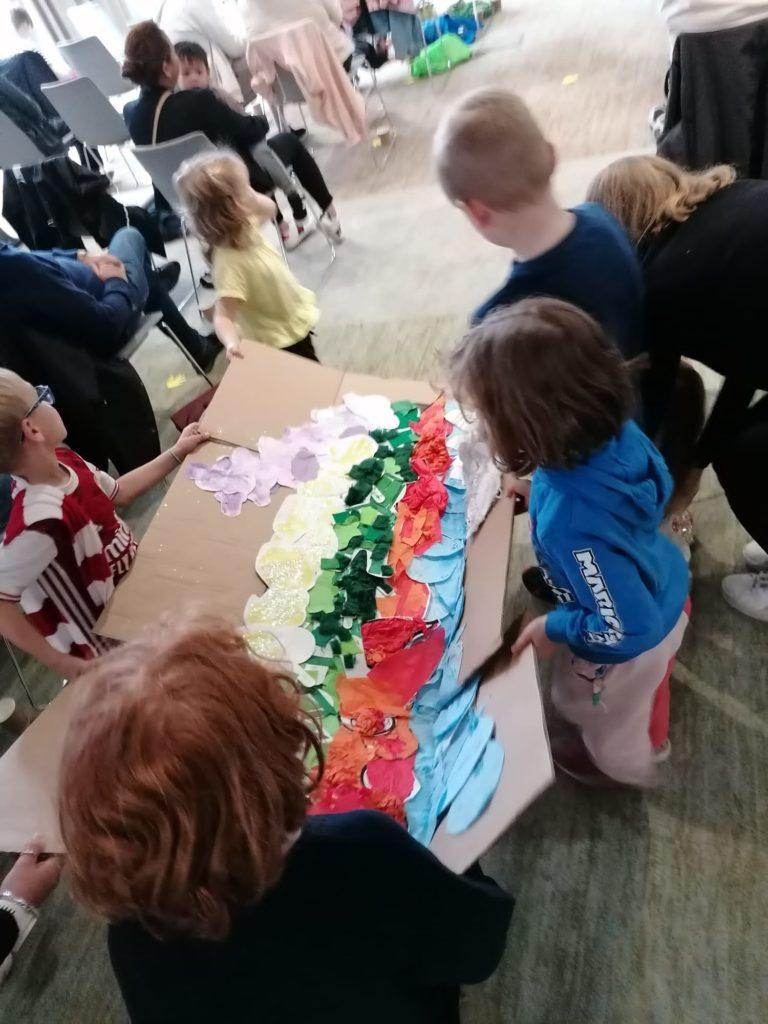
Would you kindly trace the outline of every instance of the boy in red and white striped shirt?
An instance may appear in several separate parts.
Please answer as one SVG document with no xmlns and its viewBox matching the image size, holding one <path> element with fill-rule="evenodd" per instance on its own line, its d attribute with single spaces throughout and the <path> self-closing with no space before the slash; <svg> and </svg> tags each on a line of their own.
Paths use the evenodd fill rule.
<svg viewBox="0 0 768 1024">
<path fill-rule="evenodd" d="M 159 482 L 208 437 L 195 424 L 187 426 L 174 446 L 151 462 L 116 479 L 90 465 L 63 444 L 67 431 L 53 404 L 53 395 L 47 387 L 34 387 L 10 371 L 0 368 L 0 471 L 14 474 L 13 503 L 0 550 L 0 634 L 56 672 L 71 678 L 83 670 L 85 662 L 106 650 L 109 645 L 94 633 L 95 624 L 117 585 L 130 569 L 138 546 L 130 530 L 117 515 L 114 506 L 127 504 Z"/>
</svg>

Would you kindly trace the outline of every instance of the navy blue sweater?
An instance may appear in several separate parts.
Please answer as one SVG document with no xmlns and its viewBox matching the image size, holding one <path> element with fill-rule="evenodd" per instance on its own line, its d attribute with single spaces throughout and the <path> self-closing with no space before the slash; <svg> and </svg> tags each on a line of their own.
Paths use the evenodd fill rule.
<svg viewBox="0 0 768 1024">
<path fill-rule="evenodd" d="M 226 941 L 216 942 L 179 938 L 159 942 L 134 921 L 110 926 L 109 946 L 112 963 L 133 1024 L 458 1024 L 458 986 L 482 981 L 493 972 L 502 954 L 513 907 L 512 899 L 477 869 L 471 877 L 452 874 L 390 818 L 370 811 L 309 818 L 290 852 L 280 882 L 261 902 L 243 910 Z"/>
<path fill-rule="evenodd" d="M 77 260 L 77 252 L 68 250 L 53 250 L 46 252 L 25 252 L 0 243 L 0 303 L 5 323 L 55 333 L 57 337 L 101 355 L 111 355 L 121 347 L 136 314 L 130 284 L 119 278 L 111 278 L 104 283 L 91 268 Z"/>
<path fill-rule="evenodd" d="M 644 298 L 642 272 L 632 244 L 619 222 L 599 204 L 589 203 L 574 208 L 576 222 L 570 233 L 558 244 L 538 257 L 525 261 L 515 261 L 505 284 L 474 313 L 474 320 L 479 323 L 492 309 L 528 298 L 549 297 L 569 302 L 590 314 L 613 340 L 626 358 L 632 358 L 644 350 L 643 307 Z"/>
</svg>

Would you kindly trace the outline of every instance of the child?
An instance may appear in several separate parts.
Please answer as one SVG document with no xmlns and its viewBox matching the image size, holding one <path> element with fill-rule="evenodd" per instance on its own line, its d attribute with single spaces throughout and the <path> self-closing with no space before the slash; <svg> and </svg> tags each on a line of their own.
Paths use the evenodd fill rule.
<svg viewBox="0 0 768 1024">
<path fill-rule="evenodd" d="M 456 397 L 477 412 L 498 461 L 516 475 L 533 471 L 529 504 L 534 550 L 559 606 L 525 626 L 512 651 L 517 654 L 530 643 L 543 658 L 559 650 L 552 694 L 556 709 L 580 729 L 584 745 L 553 741 L 553 757 L 564 770 L 579 777 L 599 778 L 601 773 L 623 783 L 642 785 L 652 782 L 657 759 L 649 735 L 654 697 L 681 642 L 686 623 L 688 570 L 679 549 L 658 530 L 673 483 L 659 452 L 630 418 L 631 388 L 621 357 L 592 318 L 571 305 L 554 299 L 530 299 L 496 311 L 468 333 L 451 358 Z"/>
<path fill-rule="evenodd" d="M 184 163 L 176 177 L 176 182 L 196 230 L 207 250 L 218 295 L 214 317 L 214 326 L 230 360 L 244 357 L 242 342 L 260 342 L 317 361 L 311 336 L 319 317 L 314 293 L 299 284 L 284 261 L 262 235 L 261 225 L 275 217 L 275 202 L 251 189 L 246 166 L 236 154 L 221 150 L 204 154 Z"/>
<path fill-rule="evenodd" d="M 111 645 L 94 634 L 94 627 L 116 586 L 131 568 L 137 545 L 130 530 L 115 513 L 115 505 L 126 505 L 158 483 L 207 438 L 195 424 L 187 426 L 174 446 L 153 461 L 114 480 L 106 473 L 95 469 L 64 445 L 66 430 L 47 386 L 34 387 L 7 369 L 0 369 L 0 472 L 14 474 L 13 504 L 0 549 L 0 634 L 56 672 L 70 678 L 83 671 L 86 661 L 104 652 Z"/>
<path fill-rule="evenodd" d="M 300 244 L 314 231 L 314 225 L 308 221 L 306 208 L 286 167 L 292 152 L 295 173 L 305 186 L 308 193 L 313 195 L 323 211 L 320 221 L 321 229 L 338 243 L 342 238 L 340 222 L 318 168 L 292 133 L 287 133 L 269 141 L 265 140 L 251 148 L 251 156 L 277 187 L 285 193 L 292 210 L 297 233 L 295 238 L 291 239 L 289 228 L 278 208 L 276 218 L 284 245 L 290 250 Z M 196 42 L 184 41 L 175 44 L 175 52 L 179 62 L 178 88 L 182 91 L 196 89 L 210 89 L 218 99 L 240 114 L 245 114 L 243 107 L 224 91 L 211 87 L 208 57 L 204 48 Z M 276 146 L 277 154 L 270 146 Z"/>
<path fill-rule="evenodd" d="M 480 234 L 494 244 L 513 250 L 516 257 L 506 283 L 473 314 L 477 323 L 493 309 L 527 297 L 548 296 L 570 302 L 592 315 L 619 347 L 625 358 L 633 358 L 645 348 L 642 330 L 642 277 L 634 250 L 620 224 L 600 204 L 590 203 L 565 211 L 554 197 L 551 179 L 557 162 L 554 150 L 519 97 L 504 89 L 488 88 L 465 95 L 444 118 L 437 131 L 434 148 L 437 173 L 448 199 L 463 211 Z"/>
</svg>

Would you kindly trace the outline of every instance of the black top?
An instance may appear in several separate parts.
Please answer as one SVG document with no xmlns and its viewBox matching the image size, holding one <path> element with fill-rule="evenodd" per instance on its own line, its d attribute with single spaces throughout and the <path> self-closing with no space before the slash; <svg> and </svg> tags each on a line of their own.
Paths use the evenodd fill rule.
<svg viewBox="0 0 768 1024">
<path fill-rule="evenodd" d="M 643 321 L 643 290 L 642 275 L 634 249 L 624 229 L 614 217 L 598 203 L 588 203 L 574 208 L 575 223 L 568 235 L 548 251 L 530 260 L 514 262 L 508 280 L 474 314 L 475 322 L 482 320 L 491 310 L 526 298 L 549 297 L 569 302 L 590 314 L 613 340 L 626 358 L 632 358 L 644 350 Z"/>
<path fill-rule="evenodd" d="M 648 390 L 654 405 L 648 425 L 651 432 L 660 423 L 673 389 L 675 372 L 681 356 L 699 360 L 726 378 L 700 442 L 697 461 L 702 468 L 710 462 L 715 448 L 726 442 L 728 434 L 749 405 L 756 389 L 768 389 L 768 344 L 765 337 L 768 312 L 768 181 L 743 179 L 712 195 L 681 224 L 671 224 L 639 247 L 647 295 L 647 335 L 652 367 Z"/>
<path fill-rule="evenodd" d="M 213 144 L 234 148 L 248 165 L 252 186 L 261 191 L 269 191 L 272 187 L 271 179 L 258 167 L 251 157 L 250 148 L 266 139 L 268 123 L 265 117 L 241 114 L 222 102 L 210 88 L 174 92 L 167 98 L 160 113 L 156 142 L 165 142 L 196 132 L 203 132 Z M 138 99 L 126 104 L 123 115 L 133 142 L 138 145 L 151 144 L 156 107 L 166 89 L 159 87 L 155 89 L 142 89 Z"/>
<path fill-rule="evenodd" d="M 138 923 L 126 922 L 110 926 L 109 946 L 112 963 L 133 1024 L 361 1024 L 451 1024 L 458 1021 L 458 985 L 480 982 L 491 974 L 502 956 L 513 906 L 512 898 L 478 871 L 473 878 L 454 875 L 392 820 L 372 811 L 310 818 L 288 856 L 282 878 L 274 890 L 238 918 L 229 937 L 220 943 L 180 938 L 164 942 L 154 939 Z"/>
</svg>

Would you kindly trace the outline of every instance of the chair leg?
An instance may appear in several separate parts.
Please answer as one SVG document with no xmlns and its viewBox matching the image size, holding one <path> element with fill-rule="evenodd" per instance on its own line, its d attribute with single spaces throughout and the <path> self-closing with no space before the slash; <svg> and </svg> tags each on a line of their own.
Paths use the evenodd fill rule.
<svg viewBox="0 0 768 1024">
<path fill-rule="evenodd" d="M 136 174 L 123 149 L 118 146 L 117 150 L 123 162 L 133 179 L 137 188 L 139 187 L 139 181 Z"/>
<path fill-rule="evenodd" d="M 202 314 L 194 268 L 192 264 L 188 241 L 188 234 L 185 220 L 182 216 L 181 221 L 182 237 L 192 284 L 192 291 L 188 294 L 180 305 L 182 310 L 191 300 L 194 296 L 199 313 L 202 319 Z"/>
<path fill-rule="evenodd" d="M 283 238 L 280 230 L 280 226 L 276 218 L 273 222 L 277 235 L 280 252 L 285 263 L 288 264 L 288 257 Z"/>
<path fill-rule="evenodd" d="M 171 329 L 162 321 L 157 325 L 158 329 L 170 339 L 176 346 L 195 370 L 195 372 L 205 380 L 209 386 L 213 387 L 213 382 L 208 375 L 202 368 Z"/>
<path fill-rule="evenodd" d="M 14 650 L 7 639 L 3 637 L 4 644 L 13 666 L 19 682 L 24 692 L 31 707 L 36 711 L 43 711 L 47 705 L 41 705 L 37 704 L 28 687 Z"/>
</svg>

